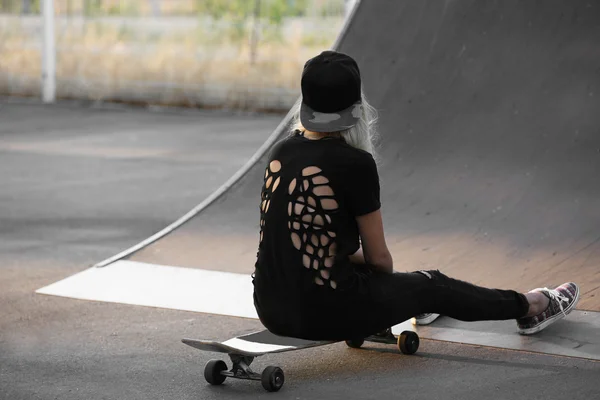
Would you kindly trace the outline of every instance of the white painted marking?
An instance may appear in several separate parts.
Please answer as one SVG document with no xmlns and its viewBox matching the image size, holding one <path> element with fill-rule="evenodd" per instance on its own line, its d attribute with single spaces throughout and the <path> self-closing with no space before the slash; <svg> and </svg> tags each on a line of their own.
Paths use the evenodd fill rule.
<svg viewBox="0 0 600 400">
<path fill-rule="evenodd" d="M 291 349 L 296 347 L 292 346 L 288 346 L 251 342 L 238 338 L 233 338 L 223 342 L 223 344 L 243 351 L 260 353 L 258 352 L 271 352 L 286 349 Z"/>
<path fill-rule="evenodd" d="M 392 327 L 392 333 L 397 336 L 404 330 L 417 332 L 421 338 L 478 345 L 483 346 L 560 355 L 590 359 L 600 360 L 600 345 L 597 332 L 600 327 L 600 313 L 576 310 L 567 317 L 538 335 L 524 336 L 518 334 L 515 320 L 497 321 L 463 322 L 447 317 L 442 317 L 430 325 L 422 326 L 413 326 L 409 320 Z"/>
<path fill-rule="evenodd" d="M 37 293 L 88 300 L 137 305 L 258 319 L 253 302 L 253 287 L 250 275 L 159 265 L 122 260 L 102 268 L 94 267 L 38 290 Z M 393 327 L 392 331 L 396 336 L 405 330 L 416 331 L 422 338 L 528 351 L 600 360 L 600 345 L 597 340 L 597 331 L 600 324 L 600 313 L 575 310 L 567 318 L 547 330 L 544 336 L 525 337 L 517 334 L 514 321 L 489 321 L 469 324 L 472 329 L 461 329 L 462 323 L 443 317 L 432 325 L 414 327 L 409 320 Z M 235 338 L 228 340 L 226 344 L 252 352 L 266 352 L 295 347 L 254 343 Z"/>
<path fill-rule="evenodd" d="M 253 302 L 253 287 L 250 275 L 151 264 L 122 260 L 103 268 L 94 267 L 38 290 L 36 293 L 80 299 L 138 305 L 258 319 Z"/>
</svg>

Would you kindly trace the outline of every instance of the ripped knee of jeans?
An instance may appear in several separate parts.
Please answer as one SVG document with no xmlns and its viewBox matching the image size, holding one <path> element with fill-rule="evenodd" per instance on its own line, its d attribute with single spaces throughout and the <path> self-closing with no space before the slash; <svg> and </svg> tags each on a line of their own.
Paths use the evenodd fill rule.
<svg viewBox="0 0 600 400">
<path fill-rule="evenodd" d="M 416 271 L 416 272 L 421 274 L 431 280 L 436 281 L 445 280 L 443 279 L 448 278 L 438 270 L 418 270 L 420 271 Z"/>
<path fill-rule="evenodd" d="M 432 273 L 431 272 L 433 271 L 419 270 L 420 271 L 415 271 L 425 276 L 429 279 L 433 279 Z"/>
</svg>

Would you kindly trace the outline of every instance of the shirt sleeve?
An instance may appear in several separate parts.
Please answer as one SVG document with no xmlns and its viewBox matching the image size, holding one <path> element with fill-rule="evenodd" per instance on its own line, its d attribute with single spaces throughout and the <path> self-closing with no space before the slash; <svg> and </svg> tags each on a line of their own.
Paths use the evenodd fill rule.
<svg viewBox="0 0 600 400">
<path fill-rule="evenodd" d="M 361 161 L 353 165 L 352 173 L 348 175 L 348 198 L 347 203 L 351 214 L 355 216 L 361 216 L 375 211 L 381 208 L 380 195 L 380 184 L 378 172 L 376 164 L 372 156 L 368 153 Z"/>
</svg>

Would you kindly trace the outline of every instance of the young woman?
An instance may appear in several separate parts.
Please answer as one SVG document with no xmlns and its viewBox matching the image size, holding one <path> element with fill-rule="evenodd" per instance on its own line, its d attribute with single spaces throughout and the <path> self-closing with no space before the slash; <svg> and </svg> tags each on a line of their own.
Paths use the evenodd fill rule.
<svg viewBox="0 0 600 400">
<path fill-rule="evenodd" d="M 417 315 L 417 323 L 429 323 L 440 313 L 464 321 L 517 319 L 518 333 L 531 335 L 567 315 L 577 304 L 580 289 L 573 283 L 566 283 L 554 289 L 540 288 L 523 294 L 510 290 L 488 289 L 450 278 L 436 270 L 407 273 L 394 272 L 392 258 L 386 245 L 381 214 L 379 178 L 373 151 L 375 111 L 363 97 L 359 68 L 352 58 L 339 52 L 327 51 L 307 61 L 302 76 L 302 101 L 296 108 L 296 124 L 292 135 L 275 146 L 265 172 L 261 201 L 260 242 L 254 277 L 254 301 L 260 319 L 267 329 L 278 335 L 321 340 L 342 340 L 365 337 L 383 330 Z"/>
</svg>

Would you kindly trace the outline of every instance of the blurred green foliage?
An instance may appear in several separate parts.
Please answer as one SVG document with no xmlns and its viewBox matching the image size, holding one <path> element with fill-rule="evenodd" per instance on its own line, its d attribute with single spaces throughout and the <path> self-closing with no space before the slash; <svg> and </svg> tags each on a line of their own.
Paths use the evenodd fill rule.
<svg viewBox="0 0 600 400">
<path fill-rule="evenodd" d="M 59 14 L 94 16 L 113 16 L 120 15 L 124 16 L 161 15 L 203 15 L 218 19 L 243 20 L 258 14 L 263 18 L 268 19 L 270 23 L 280 24 L 287 17 L 299 17 L 307 15 L 309 10 L 316 11 L 311 15 L 330 15 L 343 13 L 344 0 L 54 0 L 55 8 Z M 23 14 L 36 14 L 40 12 L 40 0 L 0 0 L 0 13 Z"/>
<path fill-rule="evenodd" d="M 40 0 L 0 0 L 0 12 L 4 13 L 17 14 L 21 14 L 40 13 Z"/>
<path fill-rule="evenodd" d="M 195 0 L 196 12 L 203 15 L 207 15 L 217 19 L 228 18 L 234 20 L 244 20 L 252 16 L 258 15 L 262 18 L 267 18 L 271 23 L 280 24 L 285 17 L 301 16 L 305 14 L 308 4 L 308 0 Z"/>
</svg>

